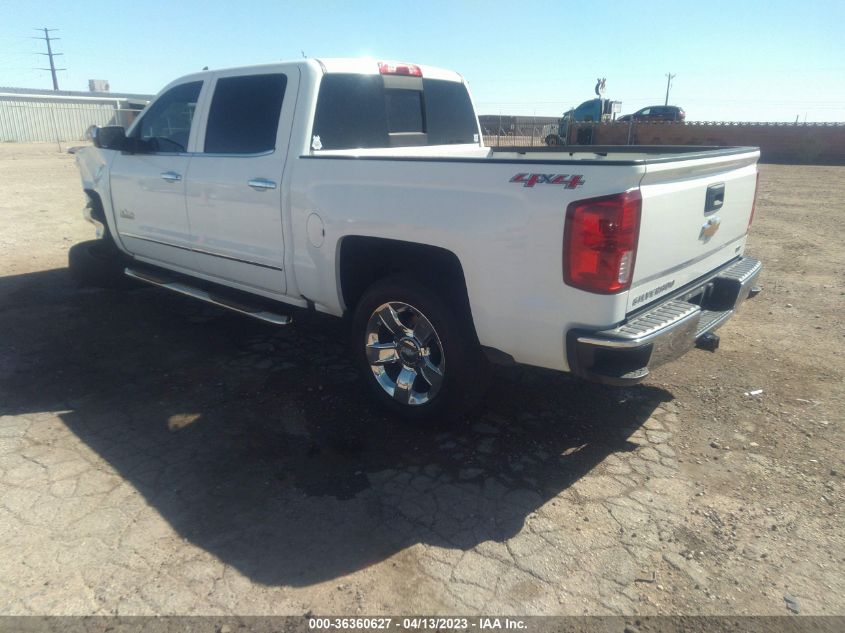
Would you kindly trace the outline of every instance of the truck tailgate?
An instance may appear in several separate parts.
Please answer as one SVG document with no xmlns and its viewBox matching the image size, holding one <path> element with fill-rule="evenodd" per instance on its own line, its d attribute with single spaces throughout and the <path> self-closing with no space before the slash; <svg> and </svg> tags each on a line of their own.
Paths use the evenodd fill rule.
<svg viewBox="0 0 845 633">
<path fill-rule="evenodd" d="M 642 210 L 639 240 L 631 288 L 628 294 L 627 312 L 638 310 L 655 300 L 680 288 L 743 253 L 756 188 L 758 151 L 749 151 L 741 154 L 718 154 L 687 159 L 649 162 L 641 182 Z"/>
</svg>

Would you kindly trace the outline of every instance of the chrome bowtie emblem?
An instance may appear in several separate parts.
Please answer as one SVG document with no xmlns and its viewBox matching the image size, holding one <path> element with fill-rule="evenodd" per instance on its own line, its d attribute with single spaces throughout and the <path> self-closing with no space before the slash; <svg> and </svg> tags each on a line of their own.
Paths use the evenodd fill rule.
<svg viewBox="0 0 845 633">
<path fill-rule="evenodd" d="M 717 232 L 720 227 L 721 220 L 717 217 L 708 218 L 701 228 L 700 236 L 699 237 L 705 241 L 709 239 Z"/>
</svg>

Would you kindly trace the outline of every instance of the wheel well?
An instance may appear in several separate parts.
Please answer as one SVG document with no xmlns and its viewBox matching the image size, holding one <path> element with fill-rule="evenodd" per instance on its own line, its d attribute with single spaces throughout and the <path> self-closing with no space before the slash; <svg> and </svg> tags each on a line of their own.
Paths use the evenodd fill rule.
<svg viewBox="0 0 845 633">
<path fill-rule="evenodd" d="M 91 210 L 90 213 L 92 218 L 106 225 L 106 221 L 104 209 L 101 198 L 96 191 L 89 189 L 84 190 L 88 198 L 88 205 Z"/>
<path fill-rule="evenodd" d="M 458 258 L 453 252 L 439 247 L 390 239 L 356 236 L 349 236 L 342 240 L 340 248 L 339 265 L 341 292 L 347 311 L 351 312 L 366 289 L 379 279 L 396 274 L 408 275 L 438 293 L 458 315 L 467 316 L 471 325 L 472 319 L 463 270 Z"/>
</svg>

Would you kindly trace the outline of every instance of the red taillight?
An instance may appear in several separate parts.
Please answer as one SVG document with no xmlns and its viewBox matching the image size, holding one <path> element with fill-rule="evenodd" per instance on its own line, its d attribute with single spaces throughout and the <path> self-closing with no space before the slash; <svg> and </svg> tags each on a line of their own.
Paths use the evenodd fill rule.
<svg viewBox="0 0 845 633">
<path fill-rule="evenodd" d="M 759 171 L 756 175 L 755 189 L 751 212 L 748 223 L 746 233 L 750 232 L 750 230 L 754 217 L 756 207 L 756 203 L 759 186 Z"/>
<path fill-rule="evenodd" d="M 422 77 L 422 71 L 417 65 L 398 62 L 378 62 L 378 65 L 380 74 L 400 75 Z"/>
<path fill-rule="evenodd" d="M 605 294 L 615 293 L 627 289 L 630 285 L 633 273 L 640 225 L 641 197 L 639 190 L 632 190 L 624 193 L 573 202 L 567 207 L 564 236 L 563 257 L 563 274 L 565 283 L 583 290 Z"/>
</svg>

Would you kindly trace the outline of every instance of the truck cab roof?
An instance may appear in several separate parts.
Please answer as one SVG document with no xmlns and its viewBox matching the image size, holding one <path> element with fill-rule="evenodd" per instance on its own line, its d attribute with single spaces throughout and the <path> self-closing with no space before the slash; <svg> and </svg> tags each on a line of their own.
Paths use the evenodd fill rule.
<svg viewBox="0 0 845 633">
<path fill-rule="evenodd" d="M 388 60 L 379 60 L 362 56 L 361 58 L 317 58 L 313 60 L 322 66 L 324 72 L 333 73 L 380 74 L 379 62 L 397 65 L 411 65 L 420 69 L 424 78 L 456 81 L 463 82 L 463 77 L 457 72 L 433 66 L 416 64 L 411 62 Z"/>
<path fill-rule="evenodd" d="M 168 86 L 183 82 L 187 80 L 198 80 L 222 72 L 229 74 L 238 71 L 248 74 L 264 71 L 270 72 L 281 66 L 297 65 L 310 68 L 321 74 L 338 73 L 370 75 L 380 75 L 379 63 L 383 63 L 398 66 L 408 66 L 418 68 L 421 72 L 423 78 L 452 81 L 464 83 L 464 78 L 457 72 L 433 66 L 393 60 L 379 60 L 369 57 L 312 58 L 265 63 L 252 65 L 217 68 L 189 74 L 170 82 Z"/>
</svg>

